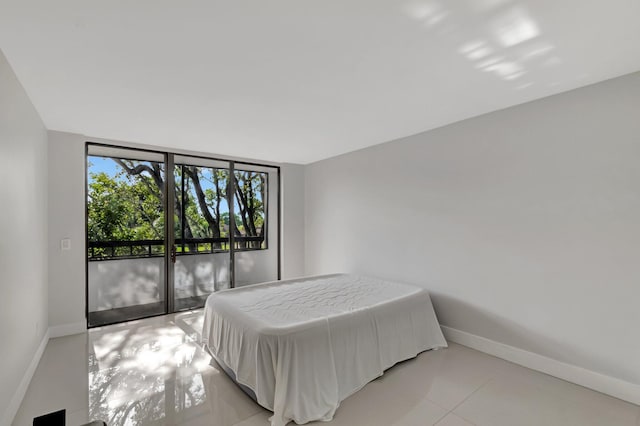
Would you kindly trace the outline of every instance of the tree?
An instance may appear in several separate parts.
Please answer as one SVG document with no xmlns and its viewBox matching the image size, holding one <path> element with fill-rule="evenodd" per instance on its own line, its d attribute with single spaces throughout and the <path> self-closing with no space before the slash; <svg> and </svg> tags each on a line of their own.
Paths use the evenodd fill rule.
<svg viewBox="0 0 640 426">
<path fill-rule="evenodd" d="M 201 238 L 228 238 L 230 231 L 236 236 L 264 236 L 266 175 L 260 172 L 238 171 L 234 173 L 235 192 L 234 197 L 236 210 L 234 223 L 229 223 L 229 213 L 222 208 L 228 208 L 229 170 L 178 164 L 173 172 L 176 190 L 173 195 L 176 209 L 174 216 L 176 238 L 183 241 L 183 250 L 196 251 L 198 246 L 191 240 Z M 164 240 L 164 209 L 165 172 L 163 163 L 112 158 L 117 166 L 116 173 L 92 172 L 90 163 L 88 190 L 89 240 L 95 241 Z M 244 248 L 261 248 L 261 240 L 242 244 Z M 213 249 L 223 249 L 222 243 L 215 241 Z"/>
<path fill-rule="evenodd" d="M 235 198 L 244 230 L 244 236 L 264 236 L 264 219 L 265 215 L 264 206 L 266 182 L 266 173 L 243 171 L 236 171 L 234 175 L 235 183 Z M 262 242 L 258 241 L 245 243 L 245 247 L 250 248 L 260 248 Z"/>
<path fill-rule="evenodd" d="M 162 212 L 162 195 L 153 182 L 153 178 L 149 175 L 139 175 L 136 179 L 132 179 L 122 170 L 114 175 L 110 175 L 104 172 L 90 172 L 88 186 L 88 241 L 100 241 L 159 240 L 164 239 L 164 216 Z M 131 248 L 120 247 L 114 246 L 113 251 L 102 248 L 93 248 L 93 256 L 140 254 L 147 254 L 146 250 L 143 246 Z"/>
</svg>

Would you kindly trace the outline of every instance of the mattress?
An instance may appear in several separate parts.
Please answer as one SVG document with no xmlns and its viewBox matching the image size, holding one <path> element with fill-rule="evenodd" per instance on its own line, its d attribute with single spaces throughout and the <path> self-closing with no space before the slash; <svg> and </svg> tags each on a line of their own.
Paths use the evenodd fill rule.
<svg viewBox="0 0 640 426">
<path fill-rule="evenodd" d="M 207 300 L 204 312 L 203 343 L 212 354 L 234 373 L 236 381 L 252 390 L 258 403 L 274 413 L 270 420 L 272 426 L 283 426 L 292 420 L 301 425 L 314 420 L 331 421 L 340 402 L 398 362 L 414 357 L 422 351 L 448 346 L 439 327 L 428 292 L 422 288 L 407 284 L 351 275 L 338 274 L 266 283 L 213 293 Z"/>
</svg>

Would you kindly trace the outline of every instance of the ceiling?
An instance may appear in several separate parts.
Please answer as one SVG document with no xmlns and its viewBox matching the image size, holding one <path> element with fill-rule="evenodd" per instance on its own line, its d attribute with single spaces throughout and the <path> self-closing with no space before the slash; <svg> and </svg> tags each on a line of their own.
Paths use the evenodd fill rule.
<svg viewBox="0 0 640 426">
<path fill-rule="evenodd" d="M 0 45 L 48 128 L 92 136 L 280 162 L 308 163 L 631 72 L 640 70 L 640 0 L 537 0 L 341 0 L 240 0 L 226 1 L 204 0 L 0 0 Z"/>
</svg>

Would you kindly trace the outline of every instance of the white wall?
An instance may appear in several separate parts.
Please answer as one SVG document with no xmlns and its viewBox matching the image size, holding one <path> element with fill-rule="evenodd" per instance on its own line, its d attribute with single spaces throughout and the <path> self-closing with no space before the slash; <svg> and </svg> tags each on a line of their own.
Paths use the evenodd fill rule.
<svg viewBox="0 0 640 426">
<path fill-rule="evenodd" d="M 304 241 L 305 236 L 304 221 L 304 165 L 285 164 L 281 167 L 282 179 L 282 185 L 281 190 L 283 206 L 281 206 L 283 227 L 281 231 L 282 233 L 282 255 L 285 260 L 282 270 L 282 279 L 287 279 L 304 276 L 304 250 L 305 246 Z"/>
<path fill-rule="evenodd" d="M 49 325 L 79 331 L 86 327 L 85 310 L 85 220 L 84 185 L 85 173 L 84 138 L 79 135 L 49 131 L 49 179 L 48 183 L 49 197 Z M 71 239 L 71 248 L 67 251 L 61 251 L 61 241 L 64 237 Z"/>
<path fill-rule="evenodd" d="M 29 379 L 30 362 L 35 356 L 36 362 L 41 345 L 47 334 L 47 176 L 47 133 L 40 118 L 4 56 L 0 50 L 0 266 L 0 424 L 8 424 L 14 416 L 26 387 L 23 382 Z"/>
<path fill-rule="evenodd" d="M 355 272 L 418 283 L 432 290 L 438 317 L 444 325 L 640 385 L 640 95 L 640 72 L 627 76 L 457 123 L 449 126 L 309 165 L 306 169 L 306 273 Z"/>
<path fill-rule="evenodd" d="M 86 322 L 85 315 L 85 260 L 84 243 L 85 239 L 84 168 L 84 147 L 87 140 L 132 147 L 155 148 L 126 142 L 112 141 L 63 132 L 49 131 L 50 148 L 49 153 L 49 190 L 50 196 L 49 219 L 49 265 L 50 281 L 49 304 L 49 321 L 51 326 L 66 330 L 80 330 Z M 302 192 L 303 186 L 302 166 L 282 165 L 281 171 L 283 184 L 282 202 L 283 226 L 281 232 L 284 247 L 282 259 L 283 276 L 302 275 L 304 256 L 304 243 L 302 223 L 302 216 L 304 200 Z M 247 252 L 236 254 L 238 262 L 242 261 L 241 268 L 252 262 L 264 266 L 266 252 Z M 64 238 L 71 238 L 71 251 L 60 251 L 60 241 Z M 240 279 L 249 282 L 256 279 L 245 270 Z M 219 157 L 213 154 L 173 150 L 181 154 L 208 155 Z M 299 215 L 299 220 L 292 219 Z"/>
</svg>

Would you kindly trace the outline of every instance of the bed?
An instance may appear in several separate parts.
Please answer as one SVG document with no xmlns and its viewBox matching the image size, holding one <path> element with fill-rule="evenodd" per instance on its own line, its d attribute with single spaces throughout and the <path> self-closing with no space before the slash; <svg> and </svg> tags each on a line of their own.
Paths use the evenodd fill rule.
<svg viewBox="0 0 640 426">
<path fill-rule="evenodd" d="M 270 420 L 272 426 L 283 426 L 292 420 L 301 425 L 314 420 L 329 421 L 342 401 L 398 362 L 411 358 L 426 350 L 446 347 L 428 292 L 422 288 L 407 284 L 351 275 L 337 274 L 266 283 L 217 292 L 209 296 L 205 306 L 202 339 L 206 348 L 227 373 L 257 402 L 274 413 Z"/>
</svg>

